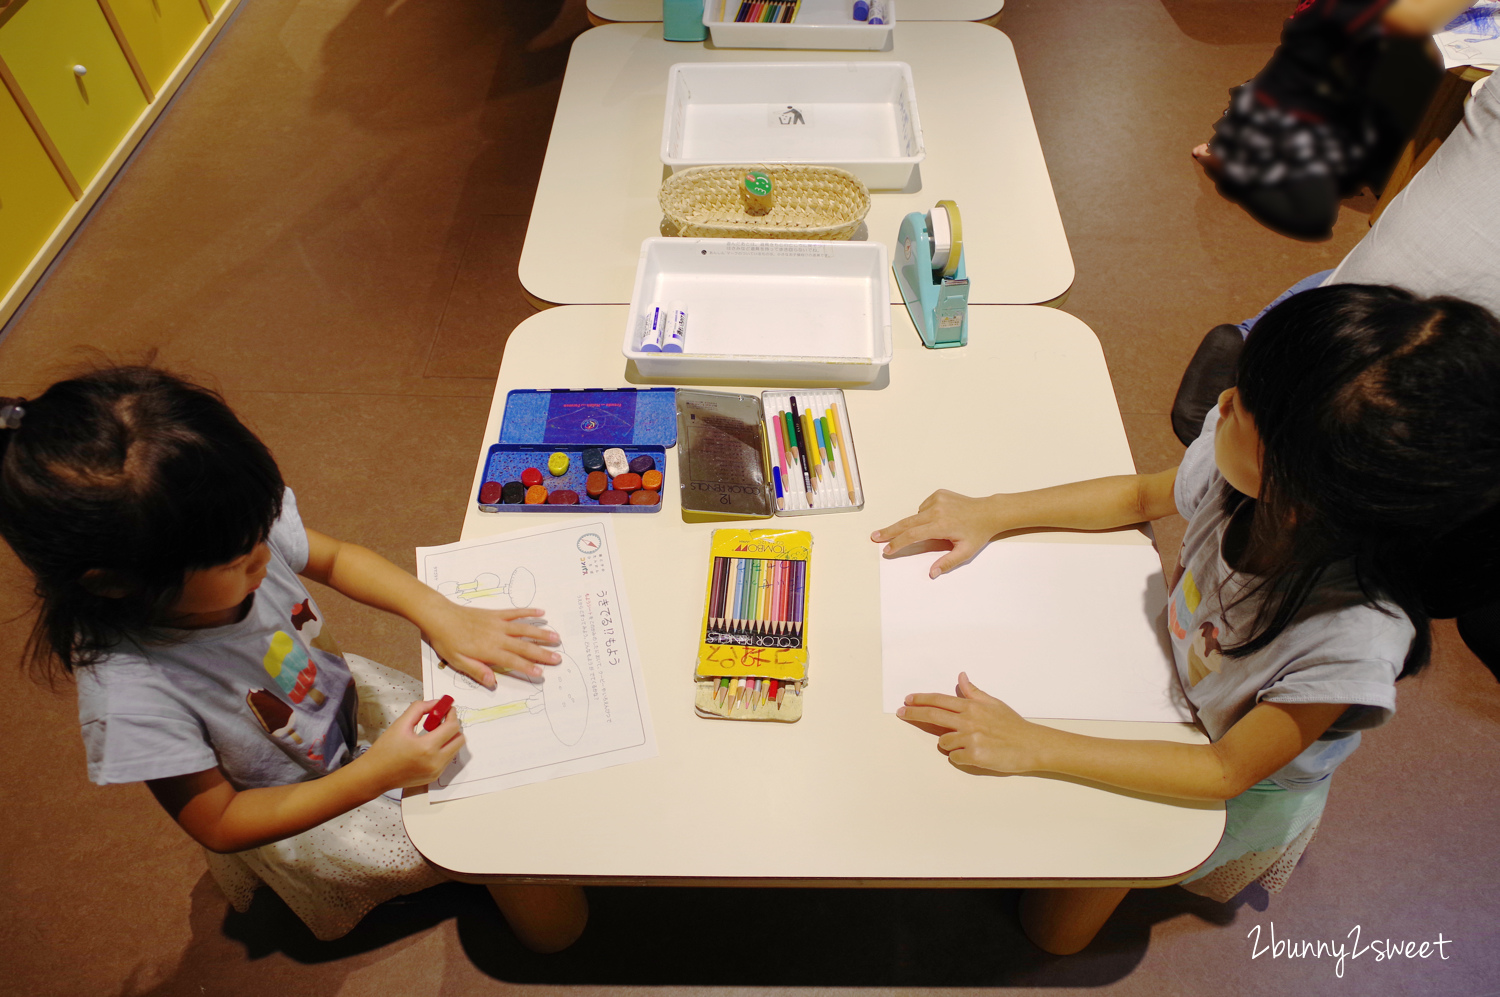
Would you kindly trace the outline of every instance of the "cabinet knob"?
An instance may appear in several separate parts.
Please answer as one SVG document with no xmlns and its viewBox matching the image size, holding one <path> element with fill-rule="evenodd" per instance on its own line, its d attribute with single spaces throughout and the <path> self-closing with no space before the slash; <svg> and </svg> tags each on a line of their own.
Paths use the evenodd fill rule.
<svg viewBox="0 0 1500 997">
<path fill-rule="evenodd" d="M 82 77 L 86 75 L 88 70 L 83 64 L 77 64 L 72 67 L 72 70 L 75 76 Z"/>
</svg>

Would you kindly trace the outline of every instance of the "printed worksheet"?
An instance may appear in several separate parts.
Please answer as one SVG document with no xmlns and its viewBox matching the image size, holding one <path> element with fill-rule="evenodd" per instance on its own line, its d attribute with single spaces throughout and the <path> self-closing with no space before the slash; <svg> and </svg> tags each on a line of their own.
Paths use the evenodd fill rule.
<svg viewBox="0 0 1500 997">
<path fill-rule="evenodd" d="M 425 698 L 452 695 L 467 744 L 429 792 L 436 801 L 462 798 L 652 757 L 657 753 L 612 530 L 608 515 L 560 525 L 548 525 L 442 546 L 417 549 L 418 571 L 422 580 L 457 603 L 490 609 L 542 608 L 542 623 L 560 635 L 562 664 L 544 667 L 545 676 L 535 681 L 499 673 L 497 690 L 490 691 L 441 662 L 429 646 L 422 644 Z"/>
</svg>

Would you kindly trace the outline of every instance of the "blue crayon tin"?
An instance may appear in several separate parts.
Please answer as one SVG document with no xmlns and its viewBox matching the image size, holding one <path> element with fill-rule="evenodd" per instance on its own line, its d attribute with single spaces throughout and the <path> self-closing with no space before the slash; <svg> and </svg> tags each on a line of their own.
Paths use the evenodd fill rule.
<svg viewBox="0 0 1500 997">
<path fill-rule="evenodd" d="M 507 394 L 499 442 L 489 447 L 476 505 L 483 512 L 594 512 L 654 513 L 661 509 L 660 501 L 650 505 L 607 505 L 588 496 L 583 456 L 586 449 L 623 449 L 628 460 L 649 456 L 664 479 L 658 494 L 665 492 L 665 450 L 676 443 L 677 426 L 675 388 L 623 389 L 517 389 Z M 578 504 L 509 504 L 494 493 L 510 482 L 518 482 L 527 468 L 537 468 L 549 493 L 567 489 L 578 494 Z M 548 458 L 559 451 L 569 456 L 569 469 L 561 476 L 552 476 L 547 470 Z"/>
</svg>

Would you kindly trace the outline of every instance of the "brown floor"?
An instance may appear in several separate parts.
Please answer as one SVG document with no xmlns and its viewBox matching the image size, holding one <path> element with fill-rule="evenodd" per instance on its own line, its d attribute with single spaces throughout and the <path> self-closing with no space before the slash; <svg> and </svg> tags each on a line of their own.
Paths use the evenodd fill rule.
<svg viewBox="0 0 1500 997">
<path fill-rule="evenodd" d="M 5 848 L 0 930 L 7 994 L 331 994 L 640 993 L 646 989 L 823 992 L 847 986 L 903 995 L 956 987 L 1130 994 L 1492 994 L 1500 990 L 1500 870 L 1494 843 L 1500 800 L 1500 688 L 1443 624 L 1434 669 L 1401 689 L 1401 713 L 1343 768 L 1317 840 L 1285 893 L 1220 907 L 1176 889 L 1134 892 L 1091 948 L 1069 960 L 1044 957 L 1017 933 L 1013 892 L 595 890 L 592 929 L 570 953 L 545 959 L 521 951 L 480 889 L 454 884 L 383 907 L 341 943 L 318 944 L 265 892 L 247 916 L 229 913 L 197 850 L 138 786 L 98 789 L 86 782 L 72 696 L 20 680 L 0 805 Z M 92 347 L 126 358 L 156 349 L 160 360 L 214 382 L 275 451 L 310 523 L 410 564 L 413 546 L 454 540 L 506 332 L 531 312 L 514 272 L 572 33 L 585 27 L 580 1 L 248 0 L 0 345 L 0 394 L 34 394 Z M 1165 416 L 1183 364 L 1206 328 L 1247 316 L 1297 278 L 1335 264 L 1366 230 L 1369 196 L 1348 201 L 1331 240 L 1306 244 L 1271 233 L 1219 197 L 1187 156 L 1223 108 L 1226 91 L 1264 63 L 1291 0 L 1009 0 L 1000 26 L 1015 42 L 1079 274 L 1064 307 L 1089 323 L 1103 342 L 1138 467 L 1158 470 L 1181 455 Z M 1275 938 L 1342 943 L 1357 924 L 1364 938 L 1450 940 L 1444 959 L 1379 961 L 1370 949 L 1345 963 L 1259 955 Z M 325 593 L 345 646 L 416 673 L 416 641 L 410 628 Z M 0 657 L 15 660 L 26 631 L 27 584 L 7 552 L 0 556 Z M 1158 531 L 1170 561 L 1182 525 Z M 496 837 L 525 842 L 522 822 Z"/>
</svg>

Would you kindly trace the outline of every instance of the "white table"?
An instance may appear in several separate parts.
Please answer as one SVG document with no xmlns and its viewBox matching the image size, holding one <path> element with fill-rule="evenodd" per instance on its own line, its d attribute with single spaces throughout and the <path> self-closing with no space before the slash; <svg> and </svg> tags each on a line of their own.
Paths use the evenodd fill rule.
<svg viewBox="0 0 1500 997">
<path fill-rule="evenodd" d="M 1099 343 L 1081 320 L 1052 308 L 973 308 L 968 348 L 923 350 L 902 308 L 892 309 L 897 348 L 887 389 L 846 391 L 851 436 L 869 499 L 863 512 L 734 524 L 748 527 L 786 525 L 811 530 L 821 579 L 812 589 L 810 614 L 819 621 L 802 721 L 791 725 L 703 720 L 694 715 L 692 670 L 712 525 L 681 520 L 675 452 L 669 452 L 661 513 L 617 516 L 614 522 L 659 750 L 654 759 L 478 797 L 433 804 L 422 794 L 403 801 L 406 831 L 425 857 L 462 879 L 564 879 L 579 883 L 897 886 L 1158 885 L 1177 881 L 1212 852 L 1224 828 L 1221 804 L 1173 801 L 1042 777 L 985 778 L 958 772 L 935 750 L 934 737 L 882 712 L 877 548 L 867 534 L 907 514 L 938 484 L 974 493 L 1027 488 L 1134 469 Z M 509 340 L 479 458 L 498 436 L 505 395 L 513 387 L 625 387 L 620 341 L 625 307 L 581 306 L 546 310 L 521 323 Z M 1057 722 L 1056 726 L 1100 735 L 1202 743 L 1202 734 L 1186 724 Z M 474 508 L 478 466 L 462 531 L 465 539 L 565 519 L 563 514 L 484 514 Z M 1123 531 L 1087 540 L 1145 544 L 1139 532 Z"/>
<path fill-rule="evenodd" d="M 914 22 L 898 25 L 894 49 L 885 53 L 711 49 L 700 43 L 666 42 L 655 24 L 612 24 L 585 32 L 573 45 L 519 265 L 520 282 L 533 297 L 549 303 L 629 304 L 642 239 L 660 234 L 659 188 L 666 172 L 659 156 L 668 68 L 676 62 L 856 61 L 901 60 L 911 65 L 926 148 L 913 193 L 875 191 L 867 221 L 868 237 L 884 241 L 893 254 L 900 221 L 908 212 L 930 210 L 938 199 L 953 199 L 961 209 L 972 304 L 1039 304 L 1059 299 L 1073 282 L 1074 266 L 1011 43 L 1002 32 L 978 23 Z M 893 279 L 892 303 L 900 299 Z"/>
<path fill-rule="evenodd" d="M 897 28 L 906 21 L 986 21 L 1001 13 L 1005 0 L 899 0 L 897 12 L 898 20 Z M 589 13 L 599 20 L 611 22 L 660 22 L 662 18 L 662 0 L 588 0 L 587 6 Z"/>
</svg>

